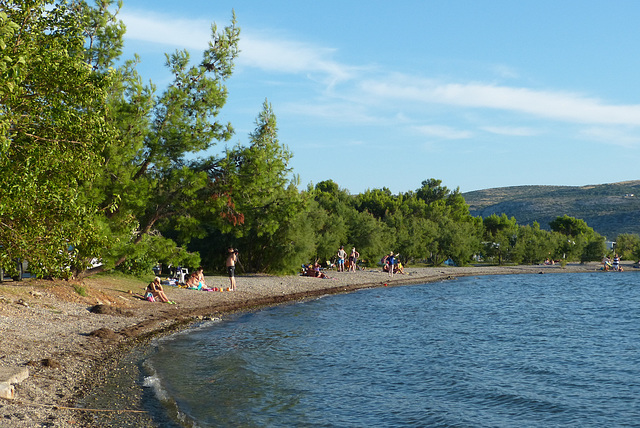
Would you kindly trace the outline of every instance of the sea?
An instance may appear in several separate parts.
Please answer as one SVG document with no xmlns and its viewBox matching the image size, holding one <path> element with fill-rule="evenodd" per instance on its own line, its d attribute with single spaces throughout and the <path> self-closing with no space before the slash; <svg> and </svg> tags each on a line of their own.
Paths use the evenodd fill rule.
<svg viewBox="0 0 640 428">
<path fill-rule="evenodd" d="M 227 316 L 154 341 L 150 345 L 135 349 L 123 360 L 107 382 L 87 397 L 81 405 L 98 409 L 144 410 L 140 412 L 94 412 L 91 417 L 96 426 L 222 427 L 640 427 L 640 277 L 635 271 L 467 277 L 428 284 L 368 289 Z"/>
</svg>

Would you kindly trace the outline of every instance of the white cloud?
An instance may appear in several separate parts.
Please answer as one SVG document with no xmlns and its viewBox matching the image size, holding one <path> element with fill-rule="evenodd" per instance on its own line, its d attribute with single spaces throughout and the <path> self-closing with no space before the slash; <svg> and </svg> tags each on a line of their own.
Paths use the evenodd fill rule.
<svg viewBox="0 0 640 428">
<path fill-rule="evenodd" d="M 608 144 L 620 146 L 625 148 L 636 147 L 640 142 L 640 137 L 635 133 L 629 134 L 626 130 L 616 129 L 608 127 L 593 127 L 582 130 L 579 134 L 591 140 L 602 142 Z"/>
<path fill-rule="evenodd" d="M 356 68 L 343 65 L 330 59 L 335 49 L 322 48 L 295 41 L 265 37 L 256 37 L 250 34 L 245 34 L 241 39 L 240 45 L 241 53 L 238 62 L 244 65 L 260 68 L 264 70 L 287 73 L 319 73 L 328 77 L 328 83 L 333 84 L 353 78 Z"/>
<path fill-rule="evenodd" d="M 173 49 L 178 48 L 195 49 L 204 50 L 208 45 L 211 35 L 211 22 L 204 20 L 197 20 L 175 19 L 147 12 L 138 14 L 130 12 L 121 12 L 118 17 L 126 24 L 125 38 L 163 45 L 168 45 Z"/>
<path fill-rule="evenodd" d="M 390 101 L 403 102 L 402 111 L 411 111 L 415 106 L 406 105 L 413 102 L 423 106 L 449 106 L 480 109 L 496 109 L 572 123 L 640 126 L 640 105 L 614 105 L 598 99 L 574 93 L 505 86 L 487 83 L 454 83 L 397 74 L 382 78 L 358 80 L 368 68 L 345 65 L 332 58 L 336 50 L 294 40 L 273 32 L 257 33 L 243 28 L 240 43 L 241 54 L 236 61 L 239 67 L 249 67 L 285 75 L 302 75 L 309 80 L 318 82 L 330 88 L 339 83 L 358 81 L 358 89 L 345 85 L 334 91 L 332 103 L 297 106 L 297 113 L 360 123 L 380 123 L 392 121 L 391 116 L 381 120 L 381 114 L 370 114 L 372 105 L 389 107 L 401 122 L 407 120 Z M 177 48 L 204 50 L 211 35 L 211 21 L 200 19 L 179 19 L 172 16 L 134 10 L 120 13 L 120 17 L 127 26 L 126 38 L 169 47 L 168 51 Z M 449 139 L 469 138 L 472 133 L 439 126 L 416 127 L 424 135 Z M 537 135 L 535 130 L 522 127 L 486 126 L 482 130 L 496 134 L 518 136 Z M 506 65 L 496 65 L 494 71 L 504 77 L 517 78 L 517 72 Z M 352 101 L 344 104 L 336 103 L 336 99 L 345 98 L 348 93 Z M 222 27 L 229 21 L 225 19 L 218 24 Z M 593 129 L 585 134 L 595 136 Z M 619 141 L 626 141 L 620 136 Z"/>
<path fill-rule="evenodd" d="M 435 137 L 445 139 L 465 139 L 470 138 L 474 135 L 471 132 L 458 130 L 447 126 L 435 125 L 429 125 L 425 126 L 418 126 L 414 127 L 420 134 L 431 137 Z"/>
<path fill-rule="evenodd" d="M 482 130 L 490 133 L 495 134 L 509 136 L 532 136 L 539 135 L 541 132 L 535 129 L 526 127 L 518 127 L 496 126 L 486 126 L 481 128 Z"/>
<path fill-rule="evenodd" d="M 640 105 L 614 105 L 606 104 L 597 99 L 566 92 L 538 91 L 532 89 L 501 86 L 477 83 L 446 83 L 425 79 L 412 79 L 405 76 L 398 79 L 394 77 L 388 81 L 368 81 L 363 83 L 362 88 L 372 96 L 424 103 L 433 103 L 465 107 L 498 109 L 523 113 L 556 120 L 577 123 L 622 124 L 633 125 L 640 125 Z"/>
<path fill-rule="evenodd" d="M 367 124 L 378 123 L 382 120 L 367 113 L 366 109 L 361 106 L 348 103 L 291 103 L 280 105 L 280 111 L 286 111 L 293 114 L 319 118 L 336 123 Z"/>
<path fill-rule="evenodd" d="M 491 67 L 492 71 L 502 78 L 510 79 L 514 79 L 519 77 L 519 73 L 513 68 L 509 66 L 502 64 L 498 64 Z"/>
<path fill-rule="evenodd" d="M 240 54 L 236 62 L 240 66 L 253 67 L 268 71 L 290 74 L 317 73 L 317 79 L 328 85 L 332 85 L 353 78 L 357 68 L 344 65 L 332 60 L 331 56 L 336 50 L 286 39 L 272 34 L 253 34 L 243 29 L 239 42 Z M 212 22 L 204 20 L 175 19 L 171 17 L 147 13 L 127 12 L 120 15 L 127 28 L 126 37 L 130 39 L 169 46 L 173 49 L 180 48 L 203 50 L 207 48 L 211 35 Z M 219 26 L 218 31 L 227 24 L 223 21 Z"/>
</svg>

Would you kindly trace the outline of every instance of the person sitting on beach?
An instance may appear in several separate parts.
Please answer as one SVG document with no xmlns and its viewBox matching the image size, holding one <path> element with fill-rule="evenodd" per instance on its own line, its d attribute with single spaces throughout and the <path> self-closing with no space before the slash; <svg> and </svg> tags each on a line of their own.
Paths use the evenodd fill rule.
<svg viewBox="0 0 640 428">
<path fill-rule="evenodd" d="M 404 274 L 405 274 L 402 263 L 401 263 L 398 258 L 397 264 L 395 269 L 395 273 Z"/>
<path fill-rule="evenodd" d="M 315 277 L 315 272 L 312 264 L 308 264 L 304 273 L 305 276 Z"/>
<path fill-rule="evenodd" d="M 201 267 L 199 267 L 196 272 L 196 278 L 199 289 L 204 288 L 206 288 L 206 284 L 205 279 L 203 272 L 203 268 Z"/>
<path fill-rule="evenodd" d="M 155 277 L 154 281 L 149 284 L 146 289 L 146 294 L 151 294 L 155 299 L 165 303 L 169 303 L 170 302 L 164 292 L 162 287 L 160 277 Z"/>
<path fill-rule="evenodd" d="M 198 276 L 195 272 L 190 275 L 185 284 L 187 288 L 192 289 L 198 289 L 203 288 L 201 287 L 203 286 L 199 285 Z"/>
<path fill-rule="evenodd" d="M 306 266 L 306 270 L 303 273 L 304 276 L 312 277 L 317 278 L 326 278 L 325 274 L 320 271 L 320 266 L 317 262 L 314 264 L 310 264 Z"/>
<path fill-rule="evenodd" d="M 615 254 L 613 260 L 612 266 L 614 271 L 621 271 L 620 264 L 620 257 L 617 255 L 619 254 Z"/>
<path fill-rule="evenodd" d="M 313 266 L 314 272 L 315 272 L 315 276 L 319 278 L 326 278 L 326 276 L 321 270 L 320 264 L 316 261 Z"/>
</svg>

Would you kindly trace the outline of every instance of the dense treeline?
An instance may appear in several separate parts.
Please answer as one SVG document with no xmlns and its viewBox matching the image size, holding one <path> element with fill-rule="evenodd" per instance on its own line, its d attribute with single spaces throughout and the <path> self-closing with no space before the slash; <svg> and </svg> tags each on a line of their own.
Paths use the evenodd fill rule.
<svg viewBox="0 0 640 428">
<path fill-rule="evenodd" d="M 227 246 L 240 248 L 240 268 L 250 272 L 288 273 L 297 271 L 302 263 L 317 260 L 324 263 L 333 259 L 340 245 L 357 248 L 363 260 L 373 265 L 388 251 L 399 253 L 401 260 L 438 265 L 449 259 L 462 266 L 478 258 L 494 263 L 538 263 L 548 258 L 567 260 L 598 260 L 605 252 L 604 240 L 581 220 L 563 216 L 551 222 L 552 233 L 541 230 L 537 224 L 523 226 L 507 216 L 473 217 L 458 189 L 451 191 L 436 179 L 425 180 L 417 190 L 393 195 L 386 187 L 352 195 L 330 179 L 301 190 L 299 180 L 288 165 L 293 154 L 278 140 L 276 115 L 268 101 L 264 101 L 246 145 L 238 144 L 217 155 L 207 155 L 216 143 L 230 140 L 234 127 L 217 119 L 227 99 L 226 81 L 232 74 L 241 32 L 234 17 L 224 30 L 212 25 L 211 39 L 199 62 L 192 60 L 189 52 L 181 50 L 166 55 L 166 65 L 174 81 L 161 92 L 136 72 L 137 58 L 121 60 L 125 27 L 116 17 L 121 4 L 100 0 L 93 7 L 82 1 L 0 1 L 0 78 L 0 267 L 11 273 L 18 260 L 28 260 L 31 272 L 43 277 L 69 277 L 113 269 L 147 274 L 156 263 L 220 269 Z M 631 236 L 618 240 L 623 255 L 637 257 L 640 238 Z"/>
</svg>

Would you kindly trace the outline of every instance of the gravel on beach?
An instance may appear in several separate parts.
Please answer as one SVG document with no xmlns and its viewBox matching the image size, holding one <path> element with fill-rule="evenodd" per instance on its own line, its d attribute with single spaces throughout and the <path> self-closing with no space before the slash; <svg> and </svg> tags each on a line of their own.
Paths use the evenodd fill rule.
<svg viewBox="0 0 640 428">
<path fill-rule="evenodd" d="M 442 267 L 405 269 L 405 274 L 391 277 L 379 268 L 353 272 L 326 271 L 331 278 L 323 279 L 295 276 L 237 275 L 237 292 L 200 291 L 164 286 L 166 293 L 176 304 L 151 303 L 139 298 L 144 289 L 129 290 L 122 287 L 100 286 L 88 279 L 82 284 L 87 296 L 81 296 L 71 283 L 52 283 L 47 281 L 27 280 L 18 283 L 4 282 L 0 284 L 0 368 L 28 368 L 28 378 L 14 385 L 15 399 L 0 399 L 0 427 L 81 427 L 83 413 L 90 411 L 75 408 L 78 400 L 86 390 L 92 374 L 110 358 L 117 358 L 119 353 L 154 335 L 177 330 L 201 319 L 221 317 L 226 313 L 257 308 L 292 301 L 307 299 L 322 295 L 348 292 L 364 288 L 405 285 L 455 279 L 464 276 L 503 274 L 527 274 L 581 272 L 593 272 L 599 269 L 599 263 L 582 264 L 517 266 L 505 267 Z M 206 277 L 208 287 L 227 288 L 230 280 L 222 276 Z M 640 271 L 624 264 L 627 272 Z"/>
</svg>

